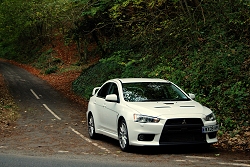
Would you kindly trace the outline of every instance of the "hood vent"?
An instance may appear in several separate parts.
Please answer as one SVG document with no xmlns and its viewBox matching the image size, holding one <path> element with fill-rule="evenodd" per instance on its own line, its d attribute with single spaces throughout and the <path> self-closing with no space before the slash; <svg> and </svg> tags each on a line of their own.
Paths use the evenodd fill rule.
<svg viewBox="0 0 250 167">
<path fill-rule="evenodd" d="M 153 108 L 172 108 L 169 106 L 156 106 Z"/>
<path fill-rule="evenodd" d="M 167 102 L 169 103 L 163 103 L 167 105 L 171 104 L 171 105 L 175 103 L 172 102 Z"/>
</svg>

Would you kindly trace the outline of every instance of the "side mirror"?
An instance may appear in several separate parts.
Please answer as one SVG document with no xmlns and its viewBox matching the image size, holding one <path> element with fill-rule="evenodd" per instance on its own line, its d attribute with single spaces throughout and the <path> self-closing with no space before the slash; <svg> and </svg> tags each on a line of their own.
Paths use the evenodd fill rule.
<svg viewBox="0 0 250 167">
<path fill-rule="evenodd" d="M 118 98 L 116 94 L 109 94 L 111 95 L 107 95 L 105 99 L 106 101 L 113 102 L 118 102 Z"/>
<path fill-rule="evenodd" d="M 101 87 L 95 87 L 92 92 L 92 95 L 95 95 L 100 88 Z"/>
<path fill-rule="evenodd" d="M 195 95 L 191 93 L 189 93 L 189 97 L 193 100 L 195 99 Z"/>
</svg>

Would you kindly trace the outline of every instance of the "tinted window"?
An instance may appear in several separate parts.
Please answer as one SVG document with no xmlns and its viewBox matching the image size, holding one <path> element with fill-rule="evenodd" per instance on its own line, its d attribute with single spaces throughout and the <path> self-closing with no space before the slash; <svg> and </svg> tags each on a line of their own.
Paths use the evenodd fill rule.
<svg viewBox="0 0 250 167">
<path fill-rule="evenodd" d="M 116 94 L 119 98 L 118 89 L 118 88 L 116 84 L 114 82 L 111 86 L 108 94 Z"/>
<path fill-rule="evenodd" d="M 105 98 L 108 93 L 110 86 L 112 83 L 106 83 L 106 84 L 102 86 L 97 95 L 98 97 Z"/>
<path fill-rule="evenodd" d="M 139 83 L 124 83 L 123 86 L 123 93 L 125 101 L 135 102 L 150 101 L 177 101 L 190 100 L 182 91 L 172 84 L 170 83 L 166 83 L 154 82 L 156 83 L 150 82 L 143 82 Z"/>
</svg>

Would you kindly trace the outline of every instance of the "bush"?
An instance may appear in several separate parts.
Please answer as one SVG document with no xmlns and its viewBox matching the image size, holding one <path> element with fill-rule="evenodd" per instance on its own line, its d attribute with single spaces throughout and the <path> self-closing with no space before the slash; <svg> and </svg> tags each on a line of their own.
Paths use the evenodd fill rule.
<svg viewBox="0 0 250 167">
<path fill-rule="evenodd" d="M 46 51 L 41 54 L 38 58 L 33 64 L 33 66 L 37 68 L 42 70 L 45 74 L 49 74 L 54 73 L 60 68 L 58 66 L 62 64 L 63 63 L 61 59 L 57 58 L 56 58 L 52 55 L 54 54 L 53 49 L 50 49 Z"/>
<path fill-rule="evenodd" d="M 114 62 L 111 61 L 107 63 L 100 62 L 94 66 L 92 66 L 84 70 L 83 71 L 81 75 L 73 82 L 72 87 L 75 92 L 80 95 L 86 98 L 87 99 L 91 96 L 92 90 L 94 87 L 101 86 L 106 80 L 119 77 L 122 73 L 122 66 Z"/>
<path fill-rule="evenodd" d="M 230 131 L 241 125 L 249 126 L 249 119 L 250 79 L 250 59 L 249 55 L 250 51 L 249 42 L 250 13 L 249 6 L 240 2 L 234 4 L 238 7 L 233 8 L 224 4 L 226 2 L 216 3 L 212 2 L 204 4 L 204 18 L 194 20 L 182 15 L 178 18 L 173 19 L 168 21 L 166 26 L 154 31 L 153 27 L 148 24 L 147 31 L 138 32 L 138 36 L 124 32 L 124 35 L 116 40 L 110 41 L 105 45 L 110 52 L 100 63 L 84 71 L 80 77 L 74 82 L 73 87 L 76 92 L 89 99 L 93 87 L 98 86 L 108 79 L 120 77 L 154 77 L 168 79 L 178 85 L 187 92 L 195 93 L 198 101 L 210 108 L 214 111 L 221 126 L 221 130 Z"/>
</svg>

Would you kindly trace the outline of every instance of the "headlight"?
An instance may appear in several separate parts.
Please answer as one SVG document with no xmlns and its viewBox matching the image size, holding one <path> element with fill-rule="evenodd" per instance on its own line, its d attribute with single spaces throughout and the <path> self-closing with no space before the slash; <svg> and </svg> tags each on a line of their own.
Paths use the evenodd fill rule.
<svg viewBox="0 0 250 167">
<path fill-rule="evenodd" d="M 146 123 L 150 122 L 153 123 L 157 123 L 161 120 L 159 118 L 145 115 L 138 114 L 134 114 L 134 120 L 135 122 Z"/>
<path fill-rule="evenodd" d="M 205 121 L 212 121 L 216 120 L 214 113 L 211 113 L 205 117 Z"/>
</svg>

